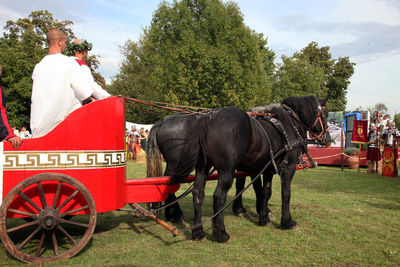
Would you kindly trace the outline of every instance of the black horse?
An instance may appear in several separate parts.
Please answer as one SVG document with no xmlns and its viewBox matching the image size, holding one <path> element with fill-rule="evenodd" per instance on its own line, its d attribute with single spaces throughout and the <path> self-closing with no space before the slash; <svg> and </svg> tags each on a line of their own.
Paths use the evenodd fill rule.
<svg viewBox="0 0 400 267">
<path fill-rule="evenodd" d="M 215 110 L 200 118 L 196 122 L 177 166 L 173 171 L 171 182 L 177 183 L 195 168 L 197 175 L 193 192 L 194 208 L 194 225 L 196 226 L 192 232 L 193 239 L 198 240 L 204 238 L 205 234 L 201 222 L 201 206 L 204 199 L 204 190 L 209 166 L 207 162 L 212 161 L 219 174 L 219 180 L 213 196 L 214 200 L 213 207 L 215 214 L 225 205 L 227 193 L 233 182 L 233 175 L 236 170 L 254 173 L 261 172 L 271 159 L 273 164 L 263 171 L 264 177 L 262 196 L 257 201 L 257 210 L 259 210 L 259 225 L 265 225 L 269 222 L 268 213 L 268 200 L 271 194 L 271 183 L 273 174 L 278 172 L 281 178 L 282 194 L 282 206 L 281 229 L 294 229 L 297 225 L 291 216 L 289 206 L 291 191 L 291 182 L 296 169 L 296 163 L 300 155 L 306 152 L 307 131 L 311 132 L 321 143 L 327 145 L 330 141 L 326 120 L 327 113 L 325 108 L 326 100 L 319 101 L 316 96 L 307 96 L 305 97 L 290 97 L 283 100 L 280 106 L 275 106 L 264 112 L 273 113 L 274 117 L 253 118 L 238 108 L 223 108 Z M 223 213 L 213 218 L 213 238 L 219 242 L 226 242 L 230 237 L 225 229 Z"/>
<path fill-rule="evenodd" d="M 146 157 L 147 165 L 147 177 L 151 177 L 168 176 L 178 164 L 183 152 L 185 145 L 194 126 L 198 119 L 206 115 L 202 114 L 195 114 L 177 113 L 162 120 L 157 121 L 152 127 L 148 136 Z M 166 207 L 165 216 L 168 221 L 177 222 L 183 221 L 183 214 L 178 203 Z M 243 207 L 241 195 L 233 204 L 233 211 L 236 216 L 248 216 L 246 209 Z M 238 193 L 244 188 L 245 182 L 245 178 L 236 179 L 236 187 Z M 261 181 L 256 181 L 253 186 L 257 196 L 261 196 Z M 165 203 L 168 204 L 176 200 L 175 194 L 170 193 Z M 167 164 L 164 174 L 162 171 L 161 158 L 161 153 Z M 213 164 L 209 161 L 208 165 L 209 167 Z"/>
</svg>

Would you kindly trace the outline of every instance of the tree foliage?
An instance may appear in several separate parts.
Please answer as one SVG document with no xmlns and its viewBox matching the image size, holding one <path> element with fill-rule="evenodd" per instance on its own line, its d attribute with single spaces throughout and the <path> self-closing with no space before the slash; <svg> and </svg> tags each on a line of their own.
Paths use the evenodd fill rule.
<svg viewBox="0 0 400 267">
<path fill-rule="evenodd" d="M 70 28 L 73 22 L 68 20 L 59 21 L 53 18 L 52 14 L 44 10 L 32 12 L 27 18 L 21 18 L 16 21 L 8 21 L 4 28 L 3 35 L 0 39 L 0 63 L 3 67 L 3 76 L 0 82 L 4 89 L 7 105 L 7 111 L 10 124 L 19 127 L 23 125 L 29 126 L 31 97 L 32 83 L 31 77 L 35 65 L 47 54 L 48 50 L 46 43 L 46 32 L 52 28 L 57 28 L 65 32 L 69 41 L 76 37 Z M 88 62 L 93 63 L 92 70 L 96 69 L 98 65 L 97 57 L 94 54 Z"/>
<path fill-rule="evenodd" d="M 400 113 L 396 113 L 398 114 L 395 114 L 394 119 L 395 124 L 398 129 L 400 129 Z"/>
<path fill-rule="evenodd" d="M 256 33 L 244 24 L 242 15 L 237 5 L 231 2 L 224 3 L 220 0 L 183 0 L 170 3 L 162 2 L 154 14 L 150 26 L 144 30 L 143 35 L 138 42 L 128 41 L 122 49 L 125 59 L 111 87 L 112 92 L 144 99 L 148 99 L 178 104 L 207 107 L 230 106 L 245 108 L 270 102 L 271 86 L 271 78 L 274 68 L 274 54 L 267 46 L 267 41 L 262 34 Z M 138 113 L 132 115 L 131 120 L 145 122 L 155 118 L 133 109 Z"/>
<path fill-rule="evenodd" d="M 333 59 L 328 46 L 320 48 L 316 42 L 311 42 L 308 46 L 304 48 L 299 52 L 295 52 L 292 57 L 282 56 L 282 63 L 279 64 L 275 74 L 275 79 L 273 87 L 273 102 L 278 102 L 288 96 L 298 96 L 314 94 L 321 98 L 327 96 L 329 97 L 328 108 L 331 111 L 345 111 L 347 88 L 350 82 L 350 79 L 354 72 L 354 67 L 355 63 L 350 62 L 349 57 L 340 57 L 337 59 Z"/>
</svg>

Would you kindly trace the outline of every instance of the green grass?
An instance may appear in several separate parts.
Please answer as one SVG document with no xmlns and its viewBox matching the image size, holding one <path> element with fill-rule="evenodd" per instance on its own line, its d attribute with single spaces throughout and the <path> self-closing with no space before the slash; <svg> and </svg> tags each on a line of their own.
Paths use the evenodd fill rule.
<svg viewBox="0 0 400 267">
<path fill-rule="evenodd" d="M 279 266 L 379 266 L 400 266 L 400 179 L 366 174 L 366 170 L 357 171 L 330 167 L 319 167 L 313 170 L 297 171 L 292 184 L 291 210 L 293 218 L 299 225 L 301 229 L 284 231 L 279 229 L 281 206 L 279 177 L 273 177 L 273 193 L 270 203 L 270 208 L 278 220 L 271 225 L 264 227 L 257 226 L 257 218 L 255 214 L 255 197 L 252 189 L 247 190 L 243 197 L 245 206 L 253 216 L 247 219 L 235 217 L 230 208 L 224 212 L 227 231 L 231 236 L 231 240 L 225 244 L 220 244 L 211 240 L 211 226 L 208 222 L 205 227 L 207 240 L 197 242 L 191 241 L 191 233 L 183 233 L 179 236 L 175 237 L 155 222 L 145 218 L 136 218 L 126 212 L 111 212 L 104 214 L 99 214 L 96 229 L 90 242 L 78 255 L 70 259 L 47 264 L 44 266 Z M 205 219 L 212 215 L 212 194 L 216 182 L 207 182 L 206 197 L 203 209 Z M 186 224 L 175 226 L 181 228 L 191 225 L 193 214 L 190 196 L 180 202 L 185 214 Z M 145 164 L 129 163 L 127 176 L 132 178 L 145 176 Z M 19 265 L 19 262 L 6 253 L 5 249 L 0 249 L 0 265 Z M 183 185 L 180 191 L 186 189 L 188 185 Z M 229 193 L 231 199 L 234 190 Z"/>
</svg>

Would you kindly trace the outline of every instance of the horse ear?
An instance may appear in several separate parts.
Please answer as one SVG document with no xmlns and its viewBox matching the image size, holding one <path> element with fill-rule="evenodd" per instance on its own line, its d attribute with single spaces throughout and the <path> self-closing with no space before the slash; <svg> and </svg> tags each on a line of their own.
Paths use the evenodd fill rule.
<svg viewBox="0 0 400 267">
<path fill-rule="evenodd" d="M 326 107 L 326 104 L 328 100 L 328 95 L 327 97 L 321 100 L 322 99 L 319 100 L 321 107 Z"/>
</svg>

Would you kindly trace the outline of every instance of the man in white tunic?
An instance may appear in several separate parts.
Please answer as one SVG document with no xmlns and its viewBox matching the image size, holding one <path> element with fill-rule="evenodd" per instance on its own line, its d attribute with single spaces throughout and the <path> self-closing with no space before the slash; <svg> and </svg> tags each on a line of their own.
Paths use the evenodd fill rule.
<svg viewBox="0 0 400 267">
<path fill-rule="evenodd" d="M 87 64 L 84 60 L 88 57 L 88 51 L 90 51 L 92 47 L 92 45 L 86 41 L 83 41 L 79 39 L 75 39 L 70 49 L 74 51 L 73 52 L 75 60 L 79 65 L 82 72 L 85 77 L 89 82 L 92 86 L 93 91 L 94 89 L 93 97 L 97 100 L 105 98 L 112 96 L 98 84 L 95 82 L 90 69 Z"/>
<path fill-rule="evenodd" d="M 82 106 L 82 102 L 91 102 L 91 97 L 93 93 L 92 87 L 82 74 L 78 65 L 73 58 L 68 57 L 62 54 L 66 46 L 66 37 L 64 33 L 57 29 L 51 29 L 47 34 L 47 38 L 49 49 L 49 53 L 35 66 L 32 77 L 33 81 L 31 104 L 31 116 L 30 121 L 32 133 L 32 137 L 40 137 L 45 135 L 55 128 L 61 122 L 73 111 Z"/>
</svg>

